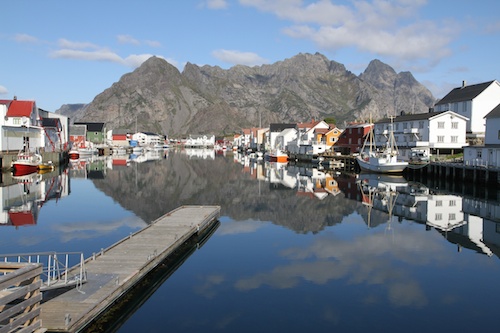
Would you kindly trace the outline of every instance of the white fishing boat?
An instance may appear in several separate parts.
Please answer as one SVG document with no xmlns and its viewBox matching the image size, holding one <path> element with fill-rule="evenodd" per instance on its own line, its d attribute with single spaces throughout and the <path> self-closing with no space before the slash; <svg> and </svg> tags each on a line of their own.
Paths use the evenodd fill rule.
<svg viewBox="0 0 500 333">
<path fill-rule="evenodd" d="M 357 160 L 360 167 L 363 171 L 382 173 L 401 173 L 408 166 L 408 162 L 403 161 L 398 159 L 399 153 L 395 140 L 393 130 L 393 125 L 392 121 L 393 119 L 391 116 L 391 122 L 389 127 L 386 145 L 380 149 L 376 149 L 373 126 L 371 128 L 366 138 L 359 156 L 357 156 Z"/>
</svg>

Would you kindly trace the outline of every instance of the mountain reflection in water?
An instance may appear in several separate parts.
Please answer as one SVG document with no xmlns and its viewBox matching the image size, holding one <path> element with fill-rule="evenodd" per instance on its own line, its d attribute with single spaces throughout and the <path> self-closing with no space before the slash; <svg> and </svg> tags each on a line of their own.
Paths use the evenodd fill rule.
<svg viewBox="0 0 500 333">
<path fill-rule="evenodd" d="M 221 225 L 200 251 L 195 252 L 152 294 L 141 305 L 119 328 L 120 332 L 154 332 L 163 327 L 176 332 L 275 332 L 385 331 L 390 329 L 408 332 L 481 330 L 490 331 L 497 326 L 494 312 L 498 290 L 495 283 L 500 277 L 499 253 L 500 237 L 500 206 L 497 198 L 476 198 L 438 189 L 425 183 L 394 176 L 342 173 L 319 166 L 270 163 L 243 155 L 205 150 L 172 150 L 149 156 L 115 156 L 75 162 L 66 170 L 59 170 L 33 182 L 19 182 L 4 176 L 2 233 L 7 242 L 0 246 L 2 252 L 20 252 L 57 249 L 96 252 L 181 205 L 221 205 Z M 17 211 L 32 211 L 36 232 L 28 232 L 31 228 L 8 228 L 16 224 L 8 214 Z"/>
</svg>

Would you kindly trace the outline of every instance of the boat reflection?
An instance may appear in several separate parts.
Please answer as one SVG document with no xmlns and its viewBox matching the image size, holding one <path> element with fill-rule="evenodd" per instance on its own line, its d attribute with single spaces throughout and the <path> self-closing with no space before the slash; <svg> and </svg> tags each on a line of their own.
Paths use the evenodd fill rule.
<svg viewBox="0 0 500 333">
<path fill-rule="evenodd" d="M 60 173 L 44 173 L 46 174 L 33 173 L 22 176 L 13 176 L 9 179 L 6 179 L 1 188 L 1 192 L 2 198 L 1 205 L 0 226 L 12 226 L 16 227 L 36 225 L 40 210 L 45 203 L 50 200 L 57 200 L 62 197 L 69 195 L 69 178 L 66 172 Z"/>
<path fill-rule="evenodd" d="M 500 253 L 500 204 L 496 201 L 489 201 L 465 197 L 459 193 L 451 193 L 432 190 L 421 183 L 407 180 L 402 176 L 364 173 L 358 174 L 349 174 L 331 170 L 325 170 L 318 166 L 309 165 L 303 166 L 292 165 L 285 163 L 255 163 L 243 157 L 239 162 L 244 161 L 245 169 L 260 176 L 255 178 L 263 179 L 270 184 L 270 189 L 287 189 L 296 191 L 297 195 L 322 200 L 331 195 L 335 196 L 342 192 L 346 198 L 361 202 L 366 210 L 362 215 L 368 227 L 376 227 L 385 223 L 388 229 L 394 216 L 400 221 L 404 219 L 416 222 L 425 226 L 427 230 L 437 230 L 449 241 L 458 245 L 459 249 L 466 247 L 489 256 Z"/>
</svg>

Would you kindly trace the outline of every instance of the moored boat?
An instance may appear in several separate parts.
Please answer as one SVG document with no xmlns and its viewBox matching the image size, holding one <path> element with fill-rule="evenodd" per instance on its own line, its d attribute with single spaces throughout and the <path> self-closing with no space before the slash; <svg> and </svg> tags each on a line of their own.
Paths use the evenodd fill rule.
<svg viewBox="0 0 500 333">
<path fill-rule="evenodd" d="M 72 160 L 77 160 L 79 159 L 79 155 L 80 155 L 78 150 L 76 149 L 71 149 L 68 154 L 69 159 Z"/>
<path fill-rule="evenodd" d="M 359 156 L 357 156 L 357 161 L 361 169 L 364 171 L 380 173 L 402 173 L 404 169 L 408 166 L 408 162 L 404 161 L 398 160 L 399 152 L 394 137 L 392 125 L 392 117 L 386 144 L 381 150 L 377 150 L 374 139 L 373 125 L 370 129 Z"/>
<path fill-rule="evenodd" d="M 47 161 L 49 162 L 43 162 L 39 164 L 38 168 L 38 172 L 41 173 L 46 173 L 54 170 L 55 168 L 55 167 L 52 161 Z"/>
<path fill-rule="evenodd" d="M 285 152 L 280 149 L 274 149 L 276 150 L 272 150 L 269 154 L 269 160 L 270 162 L 274 162 L 283 163 L 288 162 L 288 156 Z"/>
<path fill-rule="evenodd" d="M 39 166 L 42 162 L 42 156 L 39 154 L 28 152 L 21 151 L 18 154 L 16 159 L 12 162 L 12 166 L 14 174 L 18 176 L 23 175 L 29 174 L 37 171 Z"/>
</svg>

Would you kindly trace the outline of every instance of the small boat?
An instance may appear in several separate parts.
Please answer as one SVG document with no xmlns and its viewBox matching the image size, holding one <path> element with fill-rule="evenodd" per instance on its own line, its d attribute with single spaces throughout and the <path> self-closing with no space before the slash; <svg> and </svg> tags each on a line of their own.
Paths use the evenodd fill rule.
<svg viewBox="0 0 500 333">
<path fill-rule="evenodd" d="M 409 160 L 409 164 L 414 165 L 425 165 L 429 163 L 430 159 L 428 154 L 426 150 L 412 150 L 410 156 Z"/>
<path fill-rule="evenodd" d="M 54 170 L 55 168 L 55 167 L 52 161 L 47 161 L 49 162 L 43 162 L 39 164 L 38 168 L 38 172 L 41 173 L 46 173 Z"/>
<path fill-rule="evenodd" d="M 69 159 L 72 160 L 78 160 L 80 155 L 79 151 L 76 149 L 71 149 L 68 154 Z"/>
<path fill-rule="evenodd" d="M 12 166 L 14 175 L 19 176 L 28 174 L 33 173 L 37 171 L 39 166 L 42 162 L 42 156 L 39 154 L 28 152 L 21 151 L 18 154 L 16 159 L 12 162 Z"/>
<path fill-rule="evenodd" d="M 356 157 L 360 168 L 364 171 L 380 173 L 402 173 L 404 169 L 408 166 L 408 162 L 404 161 L 398 160 L 399 152 L 395 140 L 393 132 L 392 123 L 393 118 L 391 118 L 391 123 L 389 128 L 387 141 L 385 147 L 378 151 L 374 142 L 374 138 L 373 125 L 371 128 L 366 138 L 359 156 Z"/>
<path fill-rule="evenodd" d="M 269 154 L 269 160 L 270 162 L 274 162 L 283 163 L 288 162 L 288 156 L 285 152 L 280 149 L 273 149 Z"/>
</svg>

